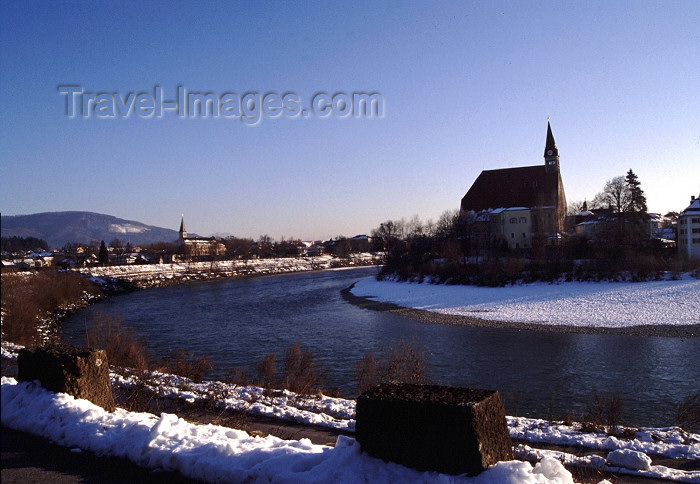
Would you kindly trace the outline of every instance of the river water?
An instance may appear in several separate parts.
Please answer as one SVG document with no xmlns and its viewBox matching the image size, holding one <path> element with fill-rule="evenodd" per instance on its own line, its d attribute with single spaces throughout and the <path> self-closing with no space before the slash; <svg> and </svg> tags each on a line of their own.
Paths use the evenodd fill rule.
<svg viewBox="0 0 700 484">
<path fill-rule="evenodd" d="M 157 355 L 164 355 L 173 350 L 184 349 L 197 355 L 209 355 L 216 366 L 206 378 L 222 378 L 238 367 L 248 367 L 254 375 L 258 358 L 276 352 L 280 362 L 285 348 L 297 342 L 311 351 L 327 374 L 328 386 L 339 388 L 344 396 L 355 396 L 355 367 L 366 353 L 383 354 L 391 346 L 407 340 L 423 348 L 427 361 L 427 373 L 433 383 L 500 390 L 509 415 L 547 418 L 551 413 L 559 418 L 570 412 L 576 416 L 582 414 L 595 386 L 599 393 L 619 394 L 623 401 L 623 424 L 661 426 L 674 424 L 675 405 L 685 397 L 700 390 L 700 339 L 540 332 L 444 325 L 423 323 L 394 314 L 358 308 L 343 299 L 339 292 L 356 281 L 376 274 L 376 268 L 364 268 L 202 282 L 136 292 L 111 298 L 75 314 L 64 323 L 61 333 L 68 342 L 83 344 L 86 325 L 102 314 L 120 318 L 147 340 L 151 351 Z"/>
</svg>

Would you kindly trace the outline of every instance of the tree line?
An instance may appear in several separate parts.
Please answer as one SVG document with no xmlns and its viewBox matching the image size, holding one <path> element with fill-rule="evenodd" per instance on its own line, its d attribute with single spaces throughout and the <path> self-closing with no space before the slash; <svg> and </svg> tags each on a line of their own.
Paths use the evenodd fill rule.
<svg viewBox="0 0 700 484">
<path fill-rule="evenodd" d="M 385 253 L 385 262 L 379 277 L 392 277 L 421 280 L 427 277 L 438 282 L 499 286 L 520 281 L 527 282 L 538 280 L 551 281 L 563 276 L 583 280 L 616 279 L 626 272 L 632 280 L 659 277 L 664 270 L 678 271 L 693 263 L 678 260 L 676 252 L 663 247 L 660 241 L 650 237 L 646 197 L 636 174 L 630 169 L 626 174 L 607 181 L 602 191 L 594 196 L 590 203 L 580 202 L 569 207 L 570 231 L 559 238 L 533 237 L 532 247 L 527 249 L 511 249 L 490 235 L 489 219 L 487 214 L 454 210 L 443 213 L 437 221 L 422 222 L 416 215 L 409 220 L 388 220 L 372 231 L 372 235 L 381 245 Z M 573 234 L 573 222 L 581 211 L 589 209 L 595 211 L 595 222 L 598 226 L 595 238 Z"/>
<path fill-rule="evenodd" d="M 18 253 L 30 251 L 45 251 L 49 250 L 49 246 L 46 240 L 34 237 L 29 237 L 12 236 L 8 237 L 0 237 L 0 251 L 11 253 Z"/>
</svg>

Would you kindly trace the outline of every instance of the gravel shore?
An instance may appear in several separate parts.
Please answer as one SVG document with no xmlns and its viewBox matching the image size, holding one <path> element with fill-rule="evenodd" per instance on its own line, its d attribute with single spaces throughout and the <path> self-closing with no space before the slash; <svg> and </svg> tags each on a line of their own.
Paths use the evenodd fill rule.
<svg viewBox="0 0 700 484">
<path fill-rule="evenodd" d="M 619 328 L 615 328 L 528 323 L 522 322 L 487 320 L 469 316 L 452 315 L 402 307 L 395 304 L 375 301 L 369 297 L 354 296 L 351 292 L 354 284 L 340 292 L 345 300 L 361 308 L 392 313 L 426 323 L 459 325 L 475 327 L 510 329 L 529 331 L 596 334 L 620 334 L 640 336 L 691 338 L 700 337 L 700 324 L 682 325 L 642 325 Z"/>
</svg>

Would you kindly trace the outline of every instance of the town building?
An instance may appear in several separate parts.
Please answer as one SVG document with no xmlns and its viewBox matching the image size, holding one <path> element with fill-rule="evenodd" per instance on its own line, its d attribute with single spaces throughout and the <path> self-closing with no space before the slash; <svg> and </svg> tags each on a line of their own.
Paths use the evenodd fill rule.
<svg viewBox="0 0 700 484">
<path fill-rule="evenodd" d="M 566 202 L 560 170 L 559 152 L 548 120 L 546 140 L 544 154 L 544 164 L 540 165 L 482 171 L 460 202 L 462 212 L 491 213 L 490 220 L 491 239 L 497 239 L 507 244 L 509 248 L 531 248 L 534 240 L 554 242 L 564 230 L 566 211 Z"/>
<path fill-rule="evenodd" d="M 691 196 L 690 205 L 678 215 L 677 228 L 678 232 L 677 239 L 677 245 L 679 254 L 689 258 L 700 259 L 700 197 Z"/>
<path fill-rule="evenodd" d="M 189 259 L 223 255 L 226 251 L 225 245 L 219 241 L 216 237 L 192 237 L 188 236 L 184 221 L 184 216 L 182 216 L 177 243 L 182 250 L 182 254 Z"/>
</svg>

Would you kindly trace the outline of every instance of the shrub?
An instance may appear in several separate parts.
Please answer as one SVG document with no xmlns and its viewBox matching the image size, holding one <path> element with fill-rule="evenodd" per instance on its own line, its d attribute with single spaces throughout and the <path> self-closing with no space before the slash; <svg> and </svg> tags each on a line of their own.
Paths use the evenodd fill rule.
<svg viewBox="0 0 700 484">
<path fill-rule="evenodd" d="M 108 362 L 113 365 L 141 370 L 149 369 L 149 357 L 145 342 L 139 339 L 133 329 L 125 327 L 121 319 L 98 312 L 87 325 L 86 332 L 86 345 L 91 348 L 104 349 L 107 354 Z"/>
<path fill-rule="evenodd" d="M 39 315 L 39 309 L 34 300 L 30 283 L 19 275 L 15 274 L 7 275 L 3 274 L 2 279 L 2 340 L 28 346 L 37 344 L 41 338 L 38 329 Z"/>
<path fill-rule="evenodd" d="M 296 393 L 310 395 L 321 391 L 323 380 L 323 372 L 316 362 L 311 351 L 302 348 L 298 342 L 286 348 L 284 355 L 282 373 L 278 379 L 276 352 L 261 358 L 258 362 L 256 384 L 268 389 L 286 389 Z M 248 374 L 246 369 L 235 370 L 239 377 L 243 376 L 247 379 Z"/>
<path fill-rule="evenodd" d="M 357 392 L 361 393 L 373 386 L 383 383 L 403 383 L 422 384 L 428 382 L 425 372 L 426 361 L 425 352 L 419 345 L 405 340 L 403 340 L 388 348 L 387 353 L 382 354 L 377 361 L 372 353 L 367 353 L 358 365 L 356 372 L 358 383 Z"/>
<path fill-rule="evenodd" d="M 188 378 L 196 383 L 201 382 L 205 374 L 213 368 L 213 363 L 208 356 L 195 357 L 193 353 L 187 353 L 184 349 L 179 349 L 172 352 L 167 356 L 161 359 L 155 364 L 156 368 L 162 371 Z"/>
<path fill-rule="evenodd" d="M 285 349 L 284 362 L 284 370 L 282 382 L 282 387 L 293 392 L 303 394 L 312 394 L 319 390 L 321 382 L 321 372 L 315 361 L 311 352 L 306 349 L 302 350 L 298 342 Z"/>
<path fill-rule="evenodd" d="M 260 359 L 258 363 L 257 376 L 257 383 L 261 386 L 267 388 L 274 388 L 276 377 L 276 353 L 272 353 Z"/>
<path fill-rule="evenodd" d="M 688 432 L 696 432 L 700 427 L 700 393 L 695 393 L 684 398 L 676 407 L 675 418 L 676 424 Z"/>
<path fill-rule="evenodd" d="M 78 274 L 60 272 L 52 270 L 33 273 L 2 274 L 2 327 L 3 339 L 24 345 L 33 345 L 41 343 L 41 337 L 39 330 L 42 318 L 47 318 L 59 309 L 72 305 L 81 303 L 83 297 L 86 293 L 95 295 L 100 293 L 99 288 L 93 283 Z"/>
<path fill-rule="evenodd" d="M 619 424 L 623 408 L 623 402 L 620 394 L 600 394 L 595 386 L 593 387 L 591 396 L 586 406 L 586 410 L 583 419 L 584 424 L 582 430 L 587 431 L 599 431 L 607 427 L 607 433 L 615 433 Z"/>
</svg>

